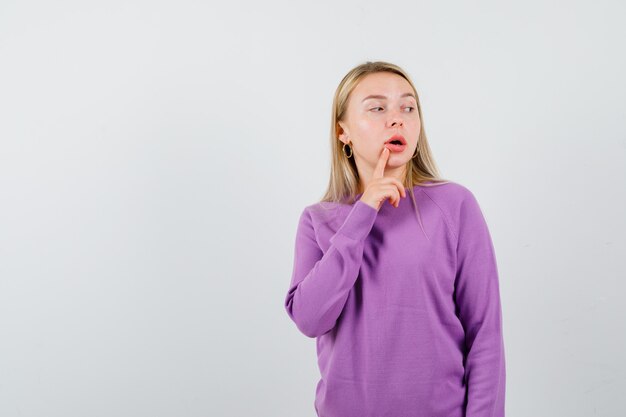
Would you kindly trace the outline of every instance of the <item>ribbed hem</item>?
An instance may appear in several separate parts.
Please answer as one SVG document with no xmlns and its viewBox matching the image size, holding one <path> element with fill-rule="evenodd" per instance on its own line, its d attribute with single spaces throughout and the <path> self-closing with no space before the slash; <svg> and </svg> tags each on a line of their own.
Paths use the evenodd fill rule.
<svg viewBox="0 0 626 417">
<path fill-rule="evenodd" d="M 352 239 L 359 240 L 363 240 L 369 234 L 377 216 L 378 211 L 374 208 L 360 200 L 357 200 L 342 225 L 337 232 Z"/>
</svg>

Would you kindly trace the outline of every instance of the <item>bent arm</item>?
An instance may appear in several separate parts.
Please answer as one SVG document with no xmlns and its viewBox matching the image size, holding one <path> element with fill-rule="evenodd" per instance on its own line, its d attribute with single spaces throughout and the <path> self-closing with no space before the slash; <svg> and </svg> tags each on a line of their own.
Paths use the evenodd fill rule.
<svg viewBox="0 0 626 417">
<path fill-rule="evenodd" d="M 300 217 L 296 235 L 294 254 L 294 265 L 289 289 L 285 298 L 285 307 L 288 314 L 302 333 L 309 337 L 317 337 L 331 330 L 342 312 L 350 290 L 357 279 L 362 259 L 365 240 L 371 229 L 378 213 L 376 209 L 361 201 L 357 200 L 342 225 L 330 239 L 330 248 L 323 254 L 317 242 L 310 214 L 305 208 Z"/>
</svg>

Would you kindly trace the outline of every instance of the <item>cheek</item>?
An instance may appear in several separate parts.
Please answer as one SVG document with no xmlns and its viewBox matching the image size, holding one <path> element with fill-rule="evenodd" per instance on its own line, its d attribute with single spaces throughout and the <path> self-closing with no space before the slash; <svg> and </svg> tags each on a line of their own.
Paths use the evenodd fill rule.
<svg viewBox="0 0 626 417">
<path fill-rule="evenodd" d="M 408 120 L 406 123 L 407 127 L 412 131 L 418 132 L 418 135 L 421 128 L 421 124 L 419 119 L 415 119 L 413 120 Z"/>
<path fill-rule="evenodd" d="M 385 126 L 381 126 L 380 122 L 374 120 L 366 119 L 365 118 L 358 121 L 356 125 L 358 130 L 359 136 L 365 139 L 371 137 L 375 137 L 378 135 L 378 131 L 382 129 Z"/>
</svg>

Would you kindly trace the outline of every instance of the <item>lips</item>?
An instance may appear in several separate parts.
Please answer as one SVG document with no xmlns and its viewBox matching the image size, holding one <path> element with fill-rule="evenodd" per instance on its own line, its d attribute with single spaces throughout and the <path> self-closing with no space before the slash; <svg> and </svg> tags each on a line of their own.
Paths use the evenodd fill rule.
<svg viewBox="0 0 626 417">
<path fill-rule="evenodd" d="M 385 142 L 385 145 L 390 151 L 395 152 L 400 152 L 404 151 L 405 148 L 406 150 L 406 141 L 402 135 L 398 134 L 394 135 Z"/>
<path fill-rule="evenodd" d="M 405 139 L 402 135 L 396 134 L 395 134 L 386 141 L 385 144 L 404 145 L 408 144 L 407 143 Z"/>
</svg>

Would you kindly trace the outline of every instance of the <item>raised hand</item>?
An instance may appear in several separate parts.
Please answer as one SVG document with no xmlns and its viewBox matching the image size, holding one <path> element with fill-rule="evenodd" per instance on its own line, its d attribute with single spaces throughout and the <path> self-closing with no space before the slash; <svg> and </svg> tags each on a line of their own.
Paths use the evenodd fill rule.
<svg viewBox="0 0 626 417">
<path fill-rule="evenodd" d="M 374 170 L 373 175 L 370 181 L 366 186 L 363 194 L 360 200 L 379 211 L 382 204 L 386 199 L 397 208 L 401 197 L 406 198 L 406 191 L 402 182 L 395 178 L 391 177 L 384 177 L 384 171 L 391 151 L 385 146 L 382 151 Z"/>
</svg>

